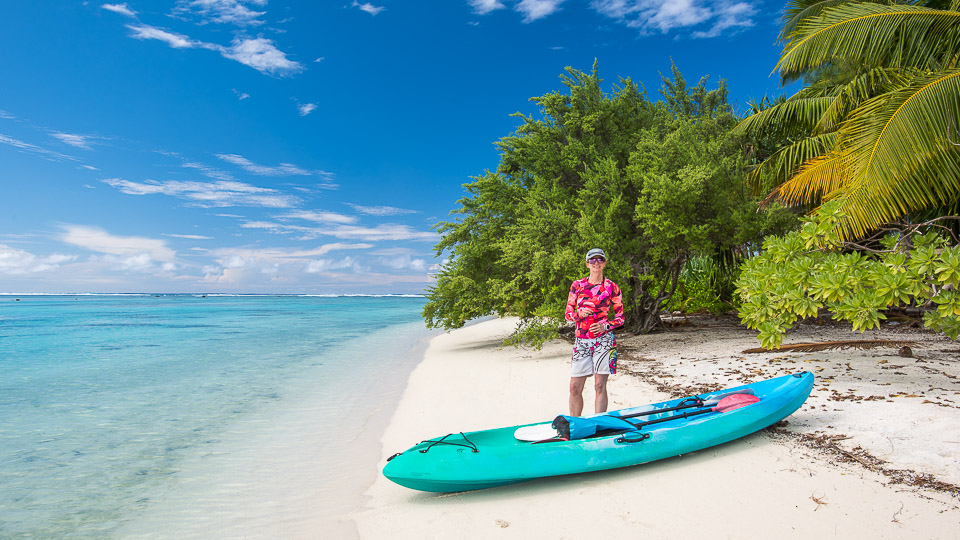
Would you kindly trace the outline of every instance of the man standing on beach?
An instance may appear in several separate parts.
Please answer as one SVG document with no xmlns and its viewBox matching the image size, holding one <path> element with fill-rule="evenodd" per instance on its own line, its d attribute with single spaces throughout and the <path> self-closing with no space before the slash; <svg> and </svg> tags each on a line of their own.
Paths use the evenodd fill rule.
<svg viewBox="0 0 960 540">
<path fill-rule="evenodd" d="M 612 328 L 621 326 L 624 322 L 622 295 L 618 285 L 604 276 L 606 257 L 602 249 L 594 248 L 586 253 L 586 264 L 589 270 L 589 277 L 574 281 L 571 286 L 565 312 L 565 319 L 574 323 L 576 335 L 572 358 L 569 403 L 571 417 L 581 415 L 584 403 L 582 394 L 587 378 L 593 374 L 596 395 L 595 413 L 606 412 L 608 399 L 606 386 L 609 375 L 616 373 L 616 343 Z M 609 319 L 611 306 L 613 310 L 613 320 Z"/>
</svg>

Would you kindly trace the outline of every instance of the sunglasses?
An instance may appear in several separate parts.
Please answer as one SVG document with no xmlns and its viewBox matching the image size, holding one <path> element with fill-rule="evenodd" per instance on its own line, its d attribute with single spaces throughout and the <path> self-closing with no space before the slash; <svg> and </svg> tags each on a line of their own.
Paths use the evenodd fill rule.
<svg viewBox="0 0 960 540">
<path fill-rule="evenodd" d="M 589 259 L 588 263 L 593 264 L 599 264 L 605 262 L 605 259 L 604 259 L 600 257 L 597 257 Z"/>
</svg>

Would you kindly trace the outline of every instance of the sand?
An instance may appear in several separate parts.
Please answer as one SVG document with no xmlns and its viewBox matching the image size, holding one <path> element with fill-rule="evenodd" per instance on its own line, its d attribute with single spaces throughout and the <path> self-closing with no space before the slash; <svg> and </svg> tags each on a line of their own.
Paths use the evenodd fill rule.
<svg viewBox="0 0 960 540">
<path fill-rule="evenodd" d="M 538 480 L 499 488 L 451 494 L 422 493 L 397 486 L 379 475 L 366 492 L 362 507 L 351 514 L 360 538 L 583 538 L 607 534 L 640 537 L 780 538 L 960 538 L 960 471 L 956 462 L 960 452 L 960 378 L 959 345 L 940 336 L 898 329 L 854 335 L 840 327 L 803 326 L 788 336 L 787 343 L 841 339 L 910 339 L 914 358 L 900 356 L 897 348 L 796 353 L 742 354 L 743 349 L 758 346 L 753 334 L 728 319 L 678 319 L 679 329 L 653 335 L 621 338 L 621 372 L 610 381 L 611 410 L 801 370 L 812 370 L 819 378 L 809 401 L 784 424 L 721 446 L 646 465 L 610 471 Z M 382 439 L 381 469 L 387 457 L 425 439 L 449 433 L 541 421 L 566 411 L 569 344 L 558 339 L 539 350 L 500 347 L 500 340 L 512 330 L 516 320 L 497 318 L 435 337 L 414 372 Z M 593 392 L 588 384 L 586 412 L 591 412 Z"/>
</svg>

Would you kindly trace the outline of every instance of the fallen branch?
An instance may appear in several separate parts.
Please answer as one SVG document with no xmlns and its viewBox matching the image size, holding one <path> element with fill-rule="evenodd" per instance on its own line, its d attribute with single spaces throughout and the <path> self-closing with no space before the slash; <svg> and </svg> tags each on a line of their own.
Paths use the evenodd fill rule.
<svg viewBox="0 0 960 540">
<path fill-rule="evenodd" d="M 748 349 L 743 351 L 744 354 L 757 353 L 782 352 L 815 352 L 827 350 L 851 348 L 864 349 L 883 347 L 899 348 L 912 346 L 915 342 L 902 340 L 845 340 L 841 341 L 835 341 L 815 343 L 803 343 L 788 345 L 782 345 L 773 349 L 755 348 Z"/>
</svg>

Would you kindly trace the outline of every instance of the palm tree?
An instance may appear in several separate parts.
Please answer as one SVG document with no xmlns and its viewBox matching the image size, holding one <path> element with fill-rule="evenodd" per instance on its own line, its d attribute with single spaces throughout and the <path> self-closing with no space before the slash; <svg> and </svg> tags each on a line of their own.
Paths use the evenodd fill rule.
<svg viewBox="0 0 960 540">
<path fill-rule="evenodd" d="M 956 203 L 960 195 L 960 138 L 958 115 L 960 111 L 960 0 L 923 5 L 862 2 L 793 0 L 785 12 L 781 39 L 785 46 L 776 68 L 784 82 L 803 79 L 809 84 L 788 100 L 744 119 L 736 130 L 754 135 L 775 130 L 789 129 L 798 134 L 751 172 L 751 178 L 760 189 L 774 188 L 771 195 L 790 205 L 811 205 L 842 197 L 841 209 L 847 217 L 839 233 L 846 238 L 860 238 L 882 224 L 915 212 Z"/>
</svg>

